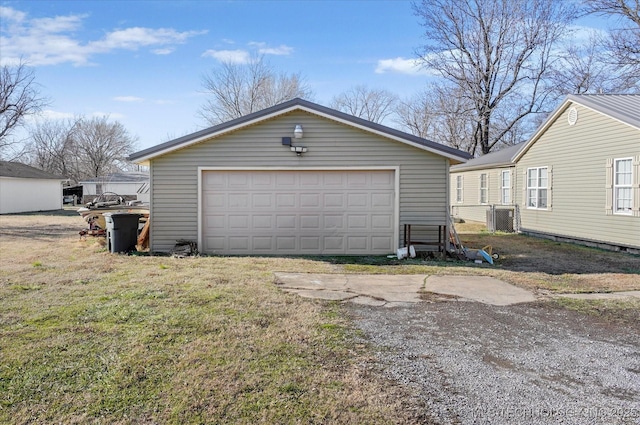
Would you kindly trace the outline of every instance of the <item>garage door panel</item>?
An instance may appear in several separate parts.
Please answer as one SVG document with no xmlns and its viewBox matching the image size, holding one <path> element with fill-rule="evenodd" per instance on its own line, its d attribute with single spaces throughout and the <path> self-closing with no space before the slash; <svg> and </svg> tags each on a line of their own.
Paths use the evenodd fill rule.
<svg viewBox="0 0 640 425">
<path fill-rule="evenodd" d="M 249 202 L 250 194 L 243 194 L 233 193 L 228 195 L 227 204 L 228 208 L 249 208 L 250 204 Z"/>
<path fill-rule="evenodd" d="M 276 238 L 276 247 L 277 251 L 285 252 L 294 251 L 296 248 L 296 238 L 292 236 L 280 236 Z"/>
<path fill-rule="evenodd" d="M 273 236 L 253 236 L 252 241 L 253 249 L 257 251 L 261 251 L 270 252 L 273 250 Z"/>
<path fill-rule="evenodd" d="M 324 204 L 323 204 L 325 208 L 344 208 L 344 194 L 340 193 L 325 193 L 324 196 Z"/>
<path fill-rule="evenodd" d="M 394 251 L 395 209 L 395 179 L 393 170 L 269 171 L 203 171 L 202 204 L 203 252 L 240 255 L 256 253 L 265 254 L 385 254 Z"/>
<path fill-rule="evenodd" d="M 368 216 L 365 214 L 358 214 L 356 215 L 348 215 L 348 230 L 363 229 L 368 229 Z"/>
<path fill-rule="evenodd" d="M 273 230 L 273 215 L 253 215 L 252 220 L 253 218 L 253 229 L 258 230 L 266 229 L 267 230 Z"/>
<path fill-rule="evenodd" d="M 389 207 L 393 205 L 394 198 L 392 194 L 382 193 L 373 193 L 371 196 L 371 204 L 372 208 Z"/>
<path fill-rule="evenodd" d="M 297 177 L 294 173 L 276 173 L 275 178 L 276 186 L 281 189 L 287 187 L 291 188 L 296 185 Z"/>
<path fill-rule="evenodd" d="M 300 230 L 320 230 L 321 219 L 320 215 L 300 215 Z"/>
<path fill-rule="evenodd" d="M 318 208 L 321 206 L 320 195 L 317 193 L 300 193 L 300 208 Z"/>
<path fill-rule="evenodd" d="M 369 204 L 369 193 L 349 193 L 347 196 L 347 203 L 349 207 L 364 207 L 366 208 Z"/>
<path fill-rule="evenodd" d="M 347 248 L 350 250 L 366 250 L 368 247 L 368 238 L 365 236 L 351 236 L 347 238 Z"/>
<path fill-rule="evenodd" d="M 338 252 L 344 252 L 344 237 L 340 236 L 325 236 L 323 238 L 324 244 L 324 248 L 325 252 L 329 252 L 333 251 Z"/>
<path fill-rule="evenodd" d="M 377 251 L 375 250 L 384 251 L 393 251 L 393 238 L 385 236 L 374 236 L 371 238 L 372 244 L 372 250 Z"/>
<path fill-rule="evenodd" d="M 393 215 L 371 215 L 371 225 L 372 229 L 381 230 L 393 230 Z"/>
<path fill-rule="evenodd" d="M 344 216 L 342 215 L 331 215 L 325 214 L 323 218 L 324 218 L 324 229 L 328 230 L 335 229 L 343 229 L 344 227 Z"/>
<path fill-rule="evenodd" d="M 260 208 L 264 209 L 273 207 L 273 196 L 269 193 L 253 193 L 252 196 L 252 208 L 255 209 Z"/>
<path fill-rule="evenodd" d="M 213 208 L 226 208 L 226 194 L 220 193 L 209 192 L 205 192 L 204 196 L 205 200 L 205 206 Z"/>
<path fill-rule="evenodd" d="M 245 173 L 233 173 L 229 174 L 227 183 L 229 187 L 237 189 L 243 189 L 241 188 L 247 189 L 251 187 L 250 182 L 251 182 L 250 175 Z"/>
<path fill-rule="evenodd" d="M 314 252 L 318 252 L 321 248 L 321 236 L 300 236 L 300 250 L 304 251 L 308 251 L 310 250 Z"/>
<path fill-rule="evenodd" d="M 371 187 L 374 188 L 380 187 L 384 188 L 391 187 L 395 186 L 395 176 L 391 173 L 376 173 L 371 175 Z"/>
<path fill-rule="evenodd" d="M 276 208 L 280 209 L 285 208 L 294 208 L 296 205 L 296 193 L 280 193 L 276 195 Z"/>
</svg>

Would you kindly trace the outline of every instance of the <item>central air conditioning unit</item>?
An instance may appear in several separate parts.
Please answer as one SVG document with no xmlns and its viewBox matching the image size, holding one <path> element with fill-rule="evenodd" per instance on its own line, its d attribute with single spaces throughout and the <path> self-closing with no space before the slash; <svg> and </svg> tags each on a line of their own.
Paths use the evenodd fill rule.
<svg viewBox="0 0 640 425">
<path fill-rule="evenodd" d="M 486 210 L 486 224 L 488 232 L 494 232 L 499 231 L 504 232 L 513 233 L 515 228 L 514 224 L 515 220 L 515 211 L 513 207 L 498 208 L 493 206 Z"/>
</svg>

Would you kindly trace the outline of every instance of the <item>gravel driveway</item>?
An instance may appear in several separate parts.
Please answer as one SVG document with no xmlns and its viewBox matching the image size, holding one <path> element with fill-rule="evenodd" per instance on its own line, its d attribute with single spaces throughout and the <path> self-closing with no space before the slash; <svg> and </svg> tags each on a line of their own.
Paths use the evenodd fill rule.
<svg viewBox="0 0 640 425">
<path fill-rule="evenodd" d="M 429 417 L 435 424 L 640 424 L 640 330 L 606 323 L 595 318 L 559 308 L 541 302 L 503 307 L 454 300 L 446 302 L 422 302 L 410 306 L 389 308 L 349 305 L 357 326 L 365 333 L 366 338 L 380 348 L 376 359 L 389 378 L 409 387 L 416 395 L 415 405 L 424 405 L 424 410 L 417 417 Z"/>
</svg>

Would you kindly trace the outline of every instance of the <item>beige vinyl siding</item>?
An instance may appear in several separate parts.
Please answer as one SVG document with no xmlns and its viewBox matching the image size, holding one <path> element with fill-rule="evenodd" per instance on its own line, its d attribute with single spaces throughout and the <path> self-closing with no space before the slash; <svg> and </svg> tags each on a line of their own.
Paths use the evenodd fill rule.
<svg viewBox="0 0 640 425">
<path fill-rule="evenodd" d="M 625 215 L 607 215 L 605 208 L 606 202 L 606 165 L 608 159 L 640 156 L 640 130 L 624 124 L 587 108 L 574 104 L 578 111 L 578 121 L 571 127 L 567 121 L 568 108 L 561 114 L 520 159 L 517 165 L 515 198 L 521 206 L 521 220 L 522 230 L 631 247 L 640 247 L 640 217 Z M 552 170 L 550 210 L 527 210 L 525 192 L 526 185 L 525 172 L 529 167 L 546 167 Z"/>
<path fill-rule="evenodd" d="M 399 167 L 399 238 L 402 239 L 402 227 L 403 223 L 437 225 L 446 223 L 448 207 L 448 159 L 402 143 L 347 126 L 307 112 L 295 111 L 205 142 L 181 149 L 152 160 L 152 232 L 151 251 L 169 251 L 178 239 L 198 240 L 198 167 L 248 167 L 315 168 Z M 303 125 L 304 139 L 292 139 L 292 144 L 307 147 L 308 151 L 299 158 L 280 142 L 283 137 L 292 137 L 295 124 Z"/>
<path fill-rule="evenodd" d="M 514 170 L 513 166 L 512 168 L 495 168 L 479 170 L 452 172 L 450 176 L 450 197 L 452 209 L 452 215 L 457 218 L 461 218 L 468 221 L 486 222 L 486 212 L 490 205 L 502 205 L 501 188 L 501 179 L 503 170 L 511 170 L 512 186 L 513 188 Z M 480 174 L 487 174 L 488 180 L 488 187 L 487 202 L 483 204 L 480 203 Z M 463 203 L 456 202 L 456 176 L 463 175 Z M 512 189 L 511 204 L 513 204 L 514 198 L 514 190 Z"/>
</svg>

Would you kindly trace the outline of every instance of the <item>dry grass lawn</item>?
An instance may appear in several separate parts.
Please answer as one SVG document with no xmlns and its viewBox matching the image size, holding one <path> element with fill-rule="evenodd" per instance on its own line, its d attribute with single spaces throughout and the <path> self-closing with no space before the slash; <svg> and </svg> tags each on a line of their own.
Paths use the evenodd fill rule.
<svg viewBox="0 0 640 425">
<path fill-rule="evenodd" d="M 404 423 L 427 419 L 429 414 L 412 412 L 404 403 L 408 391 L 391 384 L 366 367 L 369 347 L 353 343 L 355 335 L 339 304 L 308 300 L 281 291 L 273 284 L 273 271 L 329 273 L 485 274 L 538 291 L 607 291 L 640 289 L 640 257 L 511 235 L 491 235 L 481 231 L 461 232 L 464 245 L 477 248 L 490 244 L 502 256 L 495 267 L 456 261 L 400 261 L 381 258 L 251 258 L 204 257 L 177 259 L 165 256 L 129 256 L 108 254 L 101 239 L 80 239 L 77 232 L 85 226 L 78 215 L 0 215 L 0 423 Z"/>
</svg>

